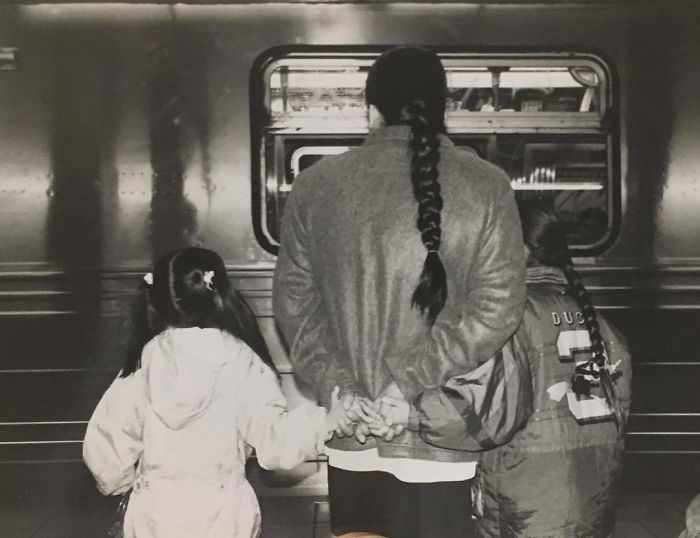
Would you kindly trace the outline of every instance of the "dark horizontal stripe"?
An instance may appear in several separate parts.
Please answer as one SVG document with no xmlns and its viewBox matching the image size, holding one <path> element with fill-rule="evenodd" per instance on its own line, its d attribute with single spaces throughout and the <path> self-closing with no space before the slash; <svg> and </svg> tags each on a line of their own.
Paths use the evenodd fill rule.
<svg viewBox="0 0 700 538">
<path fill-rule="evenodd" d="M 70 443 L 68 444 L 56 444 L 48 445 L 44 444 L 28 445 L 0 445 L 0 462 L 41 461 L 64 461 L 69 460 L 82 461 L 82 443 Z"/>
<path fill-rule="evenodd" d="M 114 373 L 90 373 L 83 372 L 62 374 L 50 373 L 44 374 L 8 375 L 0 376 L 0 422 L 22 421 L 87 420 L 104 391 L 114 378 Z"/>
<path fill-rule="evenodd" d="M 643 451 L 662 452 L 666 451 L 683 452 L 696 452 L 700 455 L 700 439 L 697 434 L 679 433 L 675 435 L 666 435 L 662 434 L 656 435 L 631 435 L 626 437 L 626 449 L 631 452 L 638 451 Z"/>
<path fill-rule="evenodd" d="M 10 443 L 32 443 L 79 440 L 84 439 L 87 421 L 79 423 L 62 423 L 58 422 L 54 423 L 32 424 L 21 423 L 14 425 L 5 423 L 0 426 L 0 445 L 6 445 Z"/>
<path fill-rule="evenodd" d="M 633 437 L 656 436 L 700 436 L 700 431 L 686 432 L 660 431 L 629 431 L 624 435 Z"/>
<path fill-rule="evenodd" d="M 5 317 L 39 317 L 62 316 L 74 316 L 80 313 L 76 310 L 5 310 L 0 312 L 0 316 Z"/>
<path fill-rule="evenodd" d="M 25 373 L 10 373 L 0 374 L 0 422 L 23 421 L 83 420 L 88 418 L 102 393 L 113 379 L 119 366 L 105 363 L 103 368 L 94 367 L 75 371 L 67 370 L 30 371 Z M 689 368 L 648 365 L 636 369 L 633 378 L 633 412 L 638 413 L 683 413 L 695 411 L 697 399 L 697 375 L 689 375 Z M 285 376 L 291 384 L 292 375 L 289 369 L 285 368 Z"/>
<path fill-rule="evenodd" d="M 685 450 L 671 449 L 641 449 L 629 448 L 624 452 L 628 456 L 655 456 L 659 457 L 666 456 L 696 456 L 700 457 L 700 450 L 698 449 Z"/>
<path fill-rule="evenodd" d="M 592 287 L 614 287 L 639 289 L 661 282 L 675 282 L 677 286 L 691 287 L 696 284 L 692 280 L 700 274 L 700 265 L 680 265 L 650 268 L 639 266 L 613 266 L 601 264 L 592 265 L 576 263 L 577 270 Z M 34 264 L 27 262 L 0 262 L 0 282 L 13 281 L 64 281 L 92 279 L 109 280 L 138 280 L 152 268 L 152 262 L 144 260 L 126 265 L 104 265 L 99 267 L 67 269 L 60 269 L 59 266 L 41 262 Z M 227 275 L 231 278 L 251 279 L 258 278 L 272 278 L 275 268 L 275 261 L 270 261 L 265 265 L 261 263 L 252 265 L 226 264 Z M 137 264 L 142 267 L 136 269 Z"/>
<path fill-rule="evenodd" d="M 84 368 L 36 368 L 34 369 L 10 369 L 0 370 L 0 376 L 4 375 L 21 374 L 42 374 L 65 373 L 78 373 L 82 374 L 92 371 Z M 277 365 L 277 369 L 280 374 L 294 374 L 293 367 L 287 363 L 281 366 Z"/>
<path fill-rule="evenodd" d="M 121 362 L 124 318 L 99 318 L 96 314 L 92 316 L 20 317 L 2 319 L 0 326 L 0 341 L 3 345 L 0 351 L 0 370 L 29 370 L 62 368 L 69 369 L 100 368 L 118 370 Z"/>
<path fill-rule="evenodd" d="M 57 373 L 76 373 L 89 372 L 95 368 L 65 367 L 53 367 L 53 364 L 64 364 L 70 360 L 69 357 L 71 353 L 67 352 L 62 355 L 54 353 L 52 357 L 35 358 L 30 356 L 17 356 L 10 363 L 18 365 L 15 367 L 10 367 L 0 368 L 0 375 L 11 374 L 34 374 Z M 633 361 L 634 368 L 650 368 L 654 367 L 673 368 L 691 368 L 700 367 L 700 361 L 671 362 L 651 361 Z M 290 374 L 294 373 L 294 369 L 286 357 L 275 357 L 278 371 L 285 374 Z M 0 356 L 0 366 L 9 366 L 7 362 Z M 38 366 L 33 368 L 23 367 L 29 365 Z M 642 375 L 640 371 L 634 375 Z M 48 362 L 52 363 L 47 365 Z"/>
<path fill-rule="evenodd" d="M 672 414 L 657 416 L 647 416 L 632 413 L 629 418 L 627 428 L 628 434 L 648 432 L 653 433 L 657 432 L 688 433 L 700 432 L 700 415 L 676 415 Z"/>
<path fill-rule="evenodd" d="M 0 423 L 0 443 L 17 442 L 36 442 L 83 439 L 88 420 L 78 421 L 8 422 Z M 640 421 L 638 417 L 631 416 L 627 429 L 626 436 L 642 439 L 648 436 L 681 437 L 700 436 L 700 425 L 697 420 L 684 421 L 682 417 L 667 417 L 662 421 L 651 422 Z"/>
<path fill-rule="evenodd" d="M 0 423 L 21 422 L 44 422 L 88 420 L 102 395 L 116 375 L 116 371 L 86 371 L 79 372 L 57 373 L 50 372 L 44 373 L 0 375 Z M 283 374 L 283 383 L 292 407 L 300 403 L 301 396 L 296 389 L 293 375 Z"/>
<path fill-rule="evenodd" d="M 87 295 L 81 297 L 69 296 L 70 301 L 62 301 L 74 307 L 61 309 L 42 308 L 36 297 L 30 301 L 30 296 L 21 296 L 23 304 L 10 309 L 9 298 L 3 299 L 3 307 L 0 311 L 0 316 L 26 317 L 31 316 L 50 316 L 61 315 L 65 316 L 85 314 L 87 310 L 86 306 L 93 302 L 100 305 L 99 312 L 103 315 L 112 315 L 120 311 L 121 307 L 128 306 L 135 293 L 127 292 L 120 296 L 112 296 L 106 297 L 99 294 Z M 700 309 L 700 293 L 697 300 L 686 304 L 656 302 L 652 304 L 618 303 L 607 304 L 595 303 L 596 309 L 608 313 L 622 311 L 647 313 L 651 311 L 692 312 L 694 316 Z M 259 291 L 241 290 L 243 295 L 253 308 L 256 313 L 261 316 L 269 316 L 272 311 L 271 306 L 272 295 L 271 291 Z M 103 304 L 116 301 L 119 308 L 113 310 L 105 309 Z M 45 302 L 52 296 L 40 296 L 41 300 Z"/>
<path fill-rule="evenodd" d="M 130 281 L 137 283 L 152 266 L 152 262 L 144 260 L 136 263 L 142 267 L 135 269 L 134 264 L 122 266 L 103 266 L 99 268 L 89 268 L 69 270 L 63 270 L 54 265 L 43 263 L 32 264 L 21 262 L 12 263 L 0 262 L 0 281 L 5 287 L 7 282 L 38 281 L 55 281 L 64 282 L 79 281 L 87 279 L 95 279 L 105 281 L 113 280 L 118 281 Z M 260 279 L 271 279 L 274 271 L 274 262 L 267 267 L 236 265 L 227 264 L 227 273 L 230 278 L 243 280 Z"/>
<path fill-rule="evenodd" d="M 655 366 L 664 367 L 695 367 L 700 366 L 700 362 L 691 361 L 683 362 L 669 362 L 653 361 L 649 361 L 639 362 L 635 361 L 633 366 L 652 367 L 657 367 Z"/>
<path fill-rule="evenodd" d="M 21 370 L 64 369 L 110 369 L 116 371 L 120 368 L 123 360 L 123 343 L 126 337 L 123 316 L 118 318 L 104 318 L 83 316 L 74 318 L 58 317 L 35 317 L 3 319 L 0 325 L 0 371 Z M 282 370 L 290 371 L 290 367 L 276 329 L 274 320 L 270 317 L 258 319 L 274 358 Z"/>
<path fill-rule="evenodd" d="M 9 374 L 36 374 L 59 373 L 83 373 L 87 371 L 82 368 L 44 368 L 42 369 L 20 369 L 0 370 L 0 375 Z"/>
</svg>

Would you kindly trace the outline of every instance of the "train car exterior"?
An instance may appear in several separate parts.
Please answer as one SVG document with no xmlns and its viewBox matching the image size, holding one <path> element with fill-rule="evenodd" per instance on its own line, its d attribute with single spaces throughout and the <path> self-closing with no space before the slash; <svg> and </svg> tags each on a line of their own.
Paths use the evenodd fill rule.
<svg viewBox="0 0 700 538">
<path fill-rule="evenodd" d="M 700 323 L 700 191 L 700 122 L 700 37 L 694 25 L 700 14 L 697 2 L 627 1 L 523 2 L 390 2 L 242 3 L 197 4 L 4 3 L 0 13 L 0 464 L 60 465 L 80 460 L 81 441 L 89 414 L 120 365 L 120 336 L 130 297 L 153 258 L 175 247 L 201 243 L 222 253 L 233 279 L 255 308 L 293 401 L 303 398 L 303 388 L 297 387 L 275 328 L 271 303 L 271 280 L 275 259 L 275 229 L 284 195 L 305 160 L 355 144 L 366 131 L 354 83 L 372 57 L 389 45 L 412 43 L 435 47 L 453 68 L 456 91 L 451 133 L 460 141 L 504 165 L 517 161 L 517 173 L 509 171 L 520 190 L 560 191 L 555 174 L 566 174 L 576 196 L 587 197 L 593 227 L 571 229 L 577 240 L 577 263 L 598 307 L 624 332 L 634 353 L 634 407 L 627 437 L 627 478 L 632 485 L 661 489 L 700 489 L 700 477 L 687 471 L 700 465 L 700 406 L 696 384 L 700 376 L 696 339 Z M 576 77 L 583 89 L 574 104 L 564 89 L 552 105 L 541 93 L 522 94 L 517 104 L 489 102 L 485 88 L 514 99 L 518 82 L 503 75 L 519 71 Z M 269 487 L 319 488 L 323 463 L 311 462 L 291 474 L 261 477 Z M 305 123 L 308 102 L 321 103 L 346 83 L 345 109 L 313 114 L 317 123 Z M 302 82 L 311 65 L 316 82 Z M 345 74 L 342 83 L 332 77 L 339 68 Z"/>
</svg>

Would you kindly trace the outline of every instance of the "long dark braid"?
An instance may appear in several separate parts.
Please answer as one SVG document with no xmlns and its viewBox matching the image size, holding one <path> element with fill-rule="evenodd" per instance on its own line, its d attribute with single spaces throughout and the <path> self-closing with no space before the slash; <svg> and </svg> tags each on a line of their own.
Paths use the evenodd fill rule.
<svg viewBox="0 0 700 538">
<path fill-rule="evenodd" d="M 375 105 L 388 125 L 408 125 L 411 129 L 411 178 L 414 196 L 418 204 L 417 228 L 427 252 L 419 282 L 411 298 L 411 306 L 427 317 L 428 324 L 432 325 L 443 308 L 447 298 L 447 279 L 445 269 L 439 254 L 442 233 L 441 224 L 441 212 L 443 205 L 438 177 L 439 149 L 440 143 L 439 134 L 445 132 L 444 115 L 447 87 L 444 69 L 437 55 L 425 49 L 414 47 L 399 47 L 386 52 L 372 66 L 367 80 L 366 95 L 368 104 Z"/>
<path fill-rule="evenodd" d="M 617 404 L 612 376 L 607 367 L 607 356 L 603 338 L 601 334 L 595 308 L 592 303 L 580 277 L 570 259 L 560 267 L 567 280 L 569 293 L 576 301 L 584 317 L 584 321 L 590 337 L 592 356 L 590 361 L 576 367 L 576 373 L 582 375 L 590 375 L 598 377 L 603 394 L 610 406 L 614 411 L 616 424 L 622 424 L 622 413 Z M 574 380 L 574 392 L 586 392 L 586 387 L 579 388 Z M 576 379 L 583 380 L 582 376 Z M 595 370 L 593 365 L 597 366 Z"/>
<path fill-rule="evenodd" d="M 423 101 L 415 100 L 404 109 L 402 117 L 412 130 L 411 146 L 412 151 L 411 176 L 414 196 L 418 204 L 418 214 L 416 225 L 421 235 L 421 240 L 428 251 L 418 285 L 414 291 L 411 302 L 412 307 L 418 308 L 423 316 L 427 312 L 427 320 L 432 325 L 445 304 L 447 296 L 447 283 L 445 270 L 439 255 L 441 236 L 441 212 L 443 205 L 440 185 L 438 181 L 439 146 L 440 142 L 436 132 L 431 132 Z"/>
<path fill-rule="evenodd" d="M 576 301 L 583 315 L 585 325 L 590 337 L 592 357 L 589 361 L 576 367 L 576 374 L 572 388 L 577 394 L 584 394 L 590 391 L 590 384 L 582 377 L 586 375 L 598 378 L 605 399 L 613 410 L 616 424 L 622 424 L 622 413 L 616 400 L 613 379 L 607 367 L 607 359 L 606 350 L 595 308 L 582 281 L 573 264 L 563 229 L 552 212 L 540 207 L 520 205 L 520 212 L 525 243 L 530 250 L 530 255 L 540 264 L 559 268 L 563 273 L 567 281 L 567 291 Z"/>
</svg>

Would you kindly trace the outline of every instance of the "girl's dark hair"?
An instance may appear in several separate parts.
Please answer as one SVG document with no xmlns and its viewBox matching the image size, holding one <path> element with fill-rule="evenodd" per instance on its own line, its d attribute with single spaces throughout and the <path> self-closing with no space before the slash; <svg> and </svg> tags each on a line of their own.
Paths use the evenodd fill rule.
<svg viewBox="0 0 700 538">
<path fill-rule="evenodd" d="M 127 343 L 125 364 L 120 377 L 127 377 L 140 367 L 142 349 L 146 343 L 165 329 L 171 327 L 185 327 L 218 328 L 245 342 L 273 371 L 277 371 L 256 320 L 254 313 L 241 294 L 229 282 L 224 264 L 219 255 L 208 249 L 192 247 L 172 252 L 164 256 L 155 264 L 152 276 L 152 284 L 142 283 L 137 297 L 133 305 L 130 320 L 130 337 Z"/>
<path fill-rule="evenodd" d="M 595 308 L 579 275 L 574 267 L 563 228 L 553 212 L 536 204 L 521 204 L 519 207 L 525 245 L 529 248 L 531 257 L 539 264 L 558 268 L 563 272 L 568 284 L 568 292 L 576 301 L 583 315 L 586 327 L 590 336 L 592 357 L 591 361 L 576 367 L 577 374 L 593 375 L 599 377 L 602 390 L 607 401 L 614 410 L 617 423 L 621 423 L 621 411 L 616 402 L 612 377 L 606 367 L 606 351 Z M 593 364 L 597 366 L 597 371 L 592 369 Z"/>
<path fill-rule="evenodd" d="M 385 52 L 375 62 L 369 72 L 366 85 L 366 95 L 367 103 L 375 106 L 382 115 L 387 125 L 410 125 L 412 135 L 410 145 L 412 151 L 411 174 L 414 195 L 418 205 L 417 227 L 424 245 L 428 251 L 418 285 L 413 293 L 411 304 L 419 309 L 422 315 L 426 315 L 431 326 L 445 304 L 447 296 L 447 282 L 445 270 L 439 255 L 441 236 L 441 211 L 443 204 L 438 180 L 439 142 L 438 134 L 445 132 L 444 114 L 447 91 L 446 75 L 442 64 L 436 54 L 425 49 L 414 47 L 398 47 Z"/>
</svg>

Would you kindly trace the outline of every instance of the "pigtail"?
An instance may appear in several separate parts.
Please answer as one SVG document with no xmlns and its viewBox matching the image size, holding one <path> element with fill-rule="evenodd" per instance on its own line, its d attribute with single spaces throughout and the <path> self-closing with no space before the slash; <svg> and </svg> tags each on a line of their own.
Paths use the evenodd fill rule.
<svg viewBox="0 0 700 538">
<path fill-rule="evenodd" d="M 569 287 L 569 292 L 576 301 L 584 317 L 584 322 L 590 336 L 592 356 L 590 361 L 576 367 L 576 374 L 583 375 L 592 375 L 599 378 L 600 386 L 607 402 L 614 411 L 614 417 L 616 425 L 622 424 L 622 413 L 617 403 L 613 379 L 607 367 L 607 360 L 605 347 L 595 309 L 583 284 L 570 259 L 567 254 L 567 261 L 561 265 L 561 269 L 565 276 Z M 573 389 L 576 390 L 576 382 Z M 592 365 L 597 366 L 595 370 Z"/>
<path fill-rule="evenodd" d="M 132 374 L 141 367 L 141 354 L 144 347 L 148 341 L 152 338 L 153 334 L 151 327 L 149 311 L 148 284 L 142 283 L 130 309 L 130 314 L 126 322 L 126 328 L 127 336 L 124 353 L 124 364 L 119 376 L 125 378 Z"/>
<path fill-rule="evenodd" d="M 237 289 L 231 287 L 222 299 L 223 308 L 221 312 L 222 318 L 221 328 L 246 343 L 275 374 L 280 377 L 279 372 L 273 361 L 268 347 L 260 329 L 254 312 L 242 295 Z"/>
<path fill-rule="evenodd" d="M 425 104 L 419 100 L 414 100 L 404 108 L 401 119 L 410 126 L 412 134 L 411 143 L 412 156 L 411 167 L 411 177 L 414 197 L 418 203 L 418 215 L 416 224 L 427 252 L 419 282 L 411 297 L 411 305 L 419 310 L 422 315 L 427 315 L 428 324 L 432 325 L 445 304 L 447 296 L 447 281 L 445 269 L 439 255 L 441 239 L 441 211 L 443 207 L 440 185 L 438 181 L 439 146 L 440 142 L 436 132 L 431 128 Z"/>
</svg>

